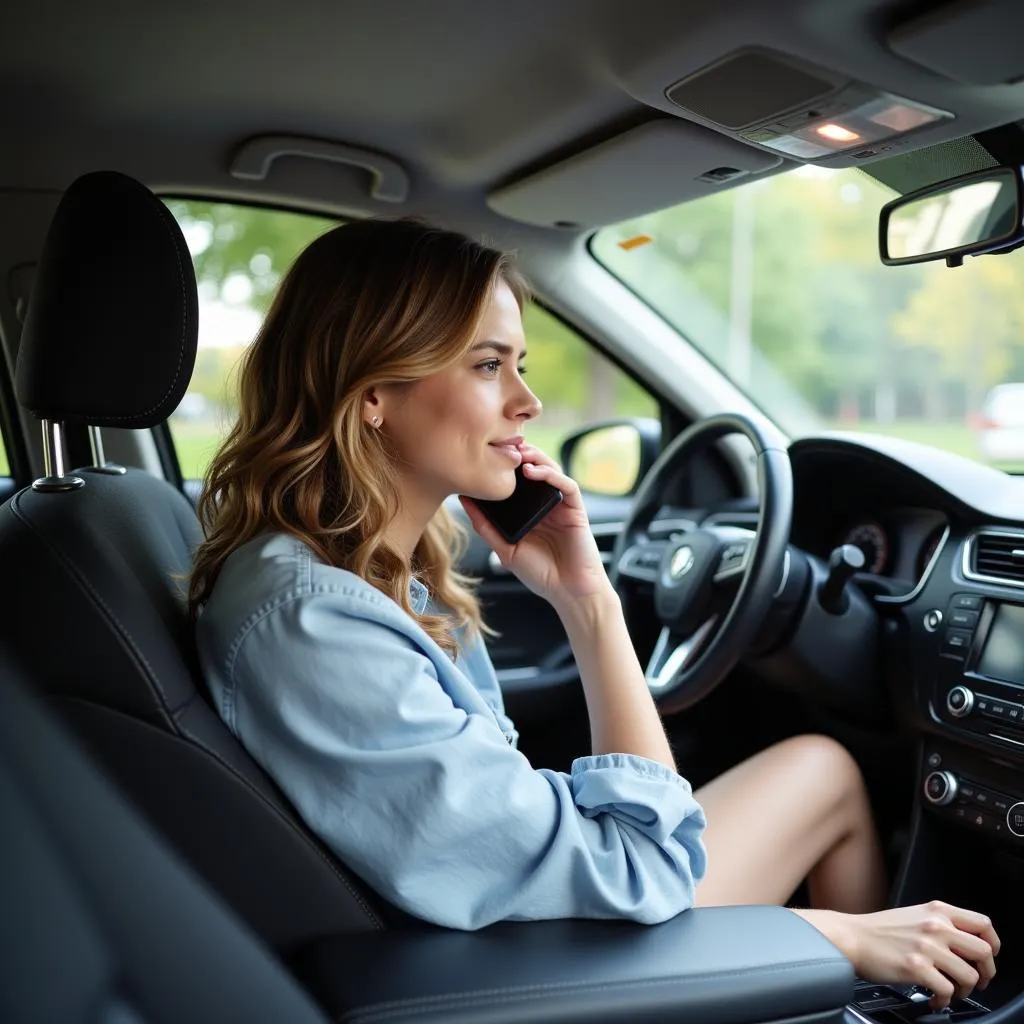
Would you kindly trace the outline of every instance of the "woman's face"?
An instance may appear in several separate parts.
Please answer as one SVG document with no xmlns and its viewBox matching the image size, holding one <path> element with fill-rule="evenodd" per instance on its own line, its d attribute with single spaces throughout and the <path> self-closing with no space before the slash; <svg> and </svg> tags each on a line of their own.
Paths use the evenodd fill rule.
<svg viewBox="0 0 1024 1024">
<path fill-rule="evenodd" d="M 406 480 L 426 501 L 439 502 L 456 493 L 482 499 L 508 498 L 515 486 L 514 472 L 521 459 L 514 445 L 522 439 L 526 422 L 539 414 L 542 406 L 521 377 L 525 346 L 522 318 L 514 295 L 505 282 L 498 283 L 469 351 L 453 366 L 409 385 L 377 389 L 383 429 L 403 463 Z"/>
</svg>

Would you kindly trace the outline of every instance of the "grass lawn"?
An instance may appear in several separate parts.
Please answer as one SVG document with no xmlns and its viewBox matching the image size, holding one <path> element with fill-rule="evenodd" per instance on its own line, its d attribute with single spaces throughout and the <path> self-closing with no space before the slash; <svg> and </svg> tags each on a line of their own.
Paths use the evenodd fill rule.
<svg viewBox="0 0 1024 1024">
<path fill-rule="evenodd" d="M 979 454 L 973 433 L 969 427 L 959 422 L 935 423 L 908 420 L 885 423 L 862 422 L 854 424 L 831 424 L 833 428 L 869 433 L 880 433 L 934 446 L 973 459 L 979 459 Z M 172 422 L 171 428 L 184 478 L 195 479 L 203 475 L 223 435 L 210 423 L 188 422 Z M 529 442 L 558 459 L 561 440 L 567 431 L 560 427 L 550 427 L 539 425 L 529 425 L 525 432 Z M 1011 472 L 1024 472 L 1024 465 L 1008 465 L 999 467 Z"/>
</svg>

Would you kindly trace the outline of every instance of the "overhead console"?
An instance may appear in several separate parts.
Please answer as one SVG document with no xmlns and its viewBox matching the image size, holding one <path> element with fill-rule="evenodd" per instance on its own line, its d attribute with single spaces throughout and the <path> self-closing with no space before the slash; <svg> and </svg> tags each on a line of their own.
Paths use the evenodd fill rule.
<svg viewBox="0 0 1024 1024">
<path fill-rule="evenodd" d="M 918 144 L 917 132 L 952 121 L 953 113 L 826 69 L 799 58 L 755 45 L 734 51 L 665 86 L 655 119 L 493 190 L 486 199 L 492 210 L 506 217 L 540 226 L 579 230 L 608 224 L 695 199 L 781 168 L 786 161 L 814 162 L 865 161 Z"/>
<path fill-rule="evenodd" d="M 690 118 L 701 121 L 739 141 L 760 146 L 781 155 L 810 162 L 843 154 L 867 159 L 887 150 L 886 141 L 952 117 L 950 112 L 903 98 L 789 56 L 754 46 L 731 54 L 699 70 L 671 86 L 665 95 Z"/>
</svg>

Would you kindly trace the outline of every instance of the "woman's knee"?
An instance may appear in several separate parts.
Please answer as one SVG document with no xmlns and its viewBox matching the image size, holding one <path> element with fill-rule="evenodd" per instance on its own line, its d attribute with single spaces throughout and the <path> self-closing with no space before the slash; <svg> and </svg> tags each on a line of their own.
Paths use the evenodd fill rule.
<svg viewBox="0 0 1024 1024">
<path fill-rule="evenodd" d="M 863 777 L 857 762 L 846 748 L 836 740 L 823 734 L 803 734 L 783 741 L 775 746 L 778 756 L 784 759 L 801 781 L 825 785 L 835 798 L 858 797 L 863 793 L 864 787 Z"/>
</svg>

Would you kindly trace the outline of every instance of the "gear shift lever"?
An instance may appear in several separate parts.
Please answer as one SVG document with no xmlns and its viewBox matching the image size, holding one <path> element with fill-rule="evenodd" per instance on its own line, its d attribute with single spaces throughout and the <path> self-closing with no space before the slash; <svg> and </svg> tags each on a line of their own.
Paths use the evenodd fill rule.
<svg viewBox="0 0 1024 1024">
<path fill-rule="evenodd" d="M 865 566 L 865 557 L 863 551 L 855 545 L 843 544 L 832 551 L 828 562 L 829 573 L 827 579 L 818 588 L 818 600 L 823 609 L 830 614 L 837 615 L 843 614 L 848 606 L 848 598 L 845 592 L 846 583 Z"/>
</svg>

